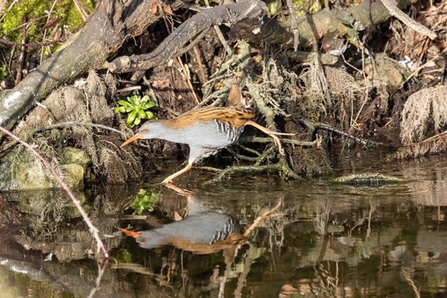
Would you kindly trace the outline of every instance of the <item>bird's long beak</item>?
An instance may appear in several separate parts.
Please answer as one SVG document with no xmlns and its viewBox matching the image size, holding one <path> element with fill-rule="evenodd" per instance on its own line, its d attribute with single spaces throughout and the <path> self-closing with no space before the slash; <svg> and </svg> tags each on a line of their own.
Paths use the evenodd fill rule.
<svg viewBox="0 0 447 298">
<path fill-rule="evenodd" d="M 123 147 L 133 142 L 143 138 L 143 135 L 139 133 L 136 134 L 132 137 L 125 141 L 120 147 Z"/>
</svg>

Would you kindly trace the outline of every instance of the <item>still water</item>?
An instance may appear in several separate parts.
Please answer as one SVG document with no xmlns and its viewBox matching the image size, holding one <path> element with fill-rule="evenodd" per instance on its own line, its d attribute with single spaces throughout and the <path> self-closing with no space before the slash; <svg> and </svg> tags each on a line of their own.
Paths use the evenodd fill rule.
<svg viewBox="0 0 447 298">
<path fill-rule="evenodd" d="M 0 193 L 1 204 L 0 283 L 0 297 L 447 297 L 447 227 L 446 223 L 447 199 L 447 162 L 445 158 L 438 157 L 416 161 L 391 164 L 367 164 L 338 171 L 336 176 L 355 173 L 379 173 L 399 178 L 405 182 L 385 183 L 376 178 L 349 184 L 334 183 L 328 178 L 284 182 L 274 174 L 234 176 L 222 183 L 196 184 L 193 173 L 178 185 L 179 189 L 141 185 L 125 187 L 119 186 L 77 194 L 103 237 L 113 259 L 104 261 L 76 210 L 62 192 Z M 126 208 L 142 188 L 158 199 L 153 211 L 135 217 Z M 121 232 L 120 228 L 141 232 L 128 236 Z M 278 208 L 265 217 L 261 216 L 279 204 Z"/>
</svg>

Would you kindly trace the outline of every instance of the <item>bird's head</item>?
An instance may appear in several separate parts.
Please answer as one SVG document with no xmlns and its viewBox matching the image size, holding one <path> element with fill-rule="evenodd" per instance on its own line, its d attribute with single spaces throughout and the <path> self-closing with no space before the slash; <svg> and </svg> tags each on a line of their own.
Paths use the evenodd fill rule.
<svg viewBox="0 0 447 298">
<path fill-rule="evenodd" d="M 135 134 L 135 135 L 125 141 L 121 146 L 122 147 L 123 147 L 131 143 L 140 139 L 147 139 L 151 138 L 150 134 L 150 130 L 151 131 L 147 125 L 143 125 Z"/>
</svg>

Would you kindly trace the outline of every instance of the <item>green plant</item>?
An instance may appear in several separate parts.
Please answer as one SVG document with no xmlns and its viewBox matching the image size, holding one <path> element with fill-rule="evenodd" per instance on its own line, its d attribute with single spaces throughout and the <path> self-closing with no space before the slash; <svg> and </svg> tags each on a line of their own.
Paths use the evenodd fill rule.
<svg viewBox="0 0 447 298">
<path fill-rule="evenodd" d="M 12 41 L 22 41 L 21 35 L 23 31 L 18 29 L 23 27 L 26 19 L 27 35 L 27 42 L 42 42 L 43 38 L 43 28 L 48 21 L 48 14 L 52 14 L 49 19 L 58 19 L 57 24 L 61 27 L 67 27 L 65 30 L 73 31 L 79 28 L 84 22 L 78 9 L 72 0 L 60 0 L 57 4 L 52 7 L 53 1 L 31 0 L 23 0 L 19 1 L 11 1 L 11 4 L 0 15 L 1 22 L 0 23 L 0 35 Z M 94 1 L 78 1 L 80 6 L 88 12 L 93 10 L 96 6 Z M 0 1 L 0 3 L 5 3 L 5 1 Z M 46 36 L 48 37 L 48 32 Z"/>
<path fill-rule="evenodd" d="M 142 119 L 147 119 L 152 120 L 157 118 L 153 112 L 148 110 L 156 106 L 156 102 L 150 100 L 148 94 L 141 98 L 138 94 L 134 95 L 129 97 L 125 100 L 118 100 L 118 106 L 114 108 L 115 113 L 128 113 L 128 116 L 126 122 L 127 125 L 132 128 L 133 127 L 140 124 Z"/>
<path fill-rule="evenodd" d="M 4 65 L 0 66 L 0 81 L 4 80 L 7 76 L 8 75 L 7 66 L 6 64 L 2 64 Z"/>
<path fill-rule="evenodd" d="M 140 189 L 137 195 L 134 200 L 126 209 L 127 210 L 131 208 L 134 209 L 133 215 L 134 214 L 140 214 L 144 211 L 146 210 L 150 212 L 154 211 L 154 207 L 158 201 L 158 193 L 154 192 L 155 191 L 149 192 L 143 189 Z"/>
</svg>

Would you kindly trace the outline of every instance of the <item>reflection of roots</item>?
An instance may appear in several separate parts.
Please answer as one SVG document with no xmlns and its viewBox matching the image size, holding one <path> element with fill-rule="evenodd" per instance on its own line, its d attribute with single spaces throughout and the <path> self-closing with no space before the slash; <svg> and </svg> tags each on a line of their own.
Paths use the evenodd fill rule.
<svg viewBox="0 0 447 298">
<path fill-rule="evenodd" d="M 31 223 L 29 227 L 30 231 L 35 237 L 45 239 L 43 238 L 54 236 L 63 220 L 65 220 L 65 216 L 64 216 L 66 208 L 67 200 L 59 198 L 52 204 L 45 203 L 38 216 L 36 220 Z M 36 208 L 36 205 L 33 204 L 33 207 Z"/>
<path fill-rule="evenodd" d="M 338 297 L 337 293 L 338 281 L 339 280 L 338 276 L 332 276 L 330 265 L 332 263 L 326 260 L 327 269 L 323 264 L 319 264 L 317 269 L 316 266 L 314 269 L 317 276 L 320 276 L 320 280 L 319 287 L 315 294 L 322 297 Z M 335 262 L 336 269 L 335 272 L 339 273 L 338 266 L 339 266 L 338 262 Z"/>
</svg>

